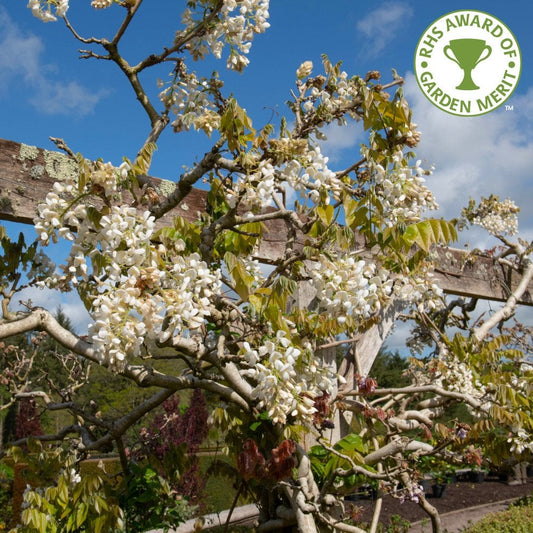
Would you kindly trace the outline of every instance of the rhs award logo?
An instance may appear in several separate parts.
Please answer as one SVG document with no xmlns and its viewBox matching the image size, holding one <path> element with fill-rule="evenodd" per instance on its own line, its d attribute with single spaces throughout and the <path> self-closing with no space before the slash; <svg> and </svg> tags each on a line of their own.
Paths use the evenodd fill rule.
<svg viewBox="0 0 533 533">
<path fill-rule="evenodd" d="M 511 31 L 504 23 L 492 15 L 476 10 L 461 10 L 444 15 L 432 23 L 425 31 L 419 41 L 415 52 L 414 67 L 417 82 L 427 98 L 435 105 L 441 109 L 452 114 L 464 116 L 474 116 L 487 113 L 501 106 L 510 96 L 518 84 L 521 70 L 521 55 L 518 43 Z"/>
</svg>

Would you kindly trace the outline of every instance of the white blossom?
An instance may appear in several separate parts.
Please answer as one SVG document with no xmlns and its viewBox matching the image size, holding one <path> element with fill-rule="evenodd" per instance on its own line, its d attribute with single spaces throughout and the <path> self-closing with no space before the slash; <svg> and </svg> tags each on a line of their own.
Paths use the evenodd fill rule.
<svg viewBox="0 0 533 533">
<path fill-rule="evenodd" d="M 269 417 L 276 423 L 285 424 L 289 416 L 305 425 L 311 426 L 313 421 L 313 415 L 316 411 L 313 398 L 326 392 L 331 393 L 335 387 L 336 377 L 327 367 L 320 366 L 311 350 L 294 346 L 284 331 L 278 331 L 273 339 L 267 340 L 257 347 L 252 347 L 249 342 L 244 342 L 241 352 L 243 359 L 251 367 L 240 372 L 244 376 L 253 380 L 256 384 L 252 391 L 252 397 L 258 401 L 258 409 L 265 409 Z"/>
<path fill-rule="evenodd" d="M 98 9 L 104 9 L 110 7 L 114 2 L 114 0 L 92 0 L 91 5 L 93 8 Z"/>
<path fill-rule="evenodd" d="M 224 0 L 217 19 L 211 25 L 208 32 L 204 35 L 200 34 L 188 43 L 188 47 L 194 59 L 203 58 L 209 51 L 217 58 L 221 58 L 223 50 L 227 43 L 230 47 L 230 51 L 227 61 L 227 67 L 240 72 L 250 62 L 246 56 L 250 50 L 253 39 L 256 34 L 264 33 L 270 25 L 267 21 L 269 17 L 269 0 L 243 0 L 239 2 L 235 0 Z M 195 13 L 191 9 L 186 9 L 182 16 L 182 22 L 185 26 L 185 32 L 191 31 L 202 19 L 195 17 Z"/>
<path fill-rule="evenodd" d="M 372 160 L 370 151 L 364 148 L 361 153 L 367 158 L 368 166 L 372 180 L 372 184 L 380 200 L 383 219 L 388 226 L 392 226 L 398 222 L 414 222 L 420 220 L 423 210 L 439 208 L 432 194 L 424 184 L 425 180 L 423 176 L 431 172 L 420 167 L 421 162 L 417 161 L 412 168 L 407 165 L 401 151 L 397 151 L 390 166 L 386 168 L 380 163 L 376 163 Z"/>
<path fill-rule="evenodd" d="M 517 233 L 518 229 L 518 220 L 517 215 L 520 209 L 512 200 L 508 199 L 501 201 L 496 195 L 492 195 L 487 198 L 482 198 L 478 205 L 475 204 L 474 200 L 470 200 L 469 206 L 463 209 L 458 224 L 461 230 L 470 223 L 481 227 L 493 235 L 513 235 Z"/>
<path fill-rule="evenodd" d="M 367 262 L 354 255 L 348 255 L 332 261 L 322 255 L 318 262 L 312 266 L 310 272 L 312 285 L 317 291 L 316 297 L 319 303 L 320 308 L 343 323 L 348 316 L 358 321 L 366 320 L 380 311 L 382 301 L 388 298 L 392 290 L 392 281 L 384 268 L 379 269 L 376 264 Z"/>
<path fill-rule="evenodd" d="M 313 69 L 313 65 L 312 61 L 304 61 L 299 67 L 296 72 L 296 75 L 298 79 L 302 79 L 310 75 Z"/>
<path fill-rule="evenodd" d="M 533 452 L 533 442 L 530 435 L 522 428 L 516 428 L 507 440 L 510 445 L 510 453 L 522 454 L 527 451 Z"/>
<path fill-rule="evenodd" d="M 127 162 L 118 169 L 109 164 L 98 163 L 86 179 L 81 191 L 77 180 L 56 184 L 43 203 L 39 205 L 35 226 L 44 244 L 50 239 L 66 238 L 73 241 L 66 264 L 61 267 L 62 272 L 50 276 L 46 281 L 47 286 L 65 287 L 69 285 L 80 286 L 85 292 L 85 298 L 94 321 L 89 328 L 89 336 L 99 357 L 118 368 L 130 357 L 139 355 L 142 344 L 148 339 L 163 342 L 174 336 L 199 328 L 212 311 L 211 297 L 220 291 L 221 281 L 220 271 L 209 267 L 197 253 L 183 254 L 184 243 L 177 239 L 168 247 L 152 242 L 155 221 L 148 211 L 128 205 L 112 205 L 103 210 L 91 209 L 87 201 L 87 193 L 96 190 L 102 195 L 120 199 L 116 181 L 131 169 Z M 75 201 L 81 195 L 83 202 Z M 90 281 L 91 276 L 96 283 Z"/>
<path fill-rule="evenodd" d="M 33 16 L 45 22 L 52 22 L 57 20 L 57 17 L 64 17 L 69 7 L 69 0 L 29 0 L 27 6 L 32 12 Z M 54 13 L 52 13 L 52 6 L 55 8 Z"/>
</svg>

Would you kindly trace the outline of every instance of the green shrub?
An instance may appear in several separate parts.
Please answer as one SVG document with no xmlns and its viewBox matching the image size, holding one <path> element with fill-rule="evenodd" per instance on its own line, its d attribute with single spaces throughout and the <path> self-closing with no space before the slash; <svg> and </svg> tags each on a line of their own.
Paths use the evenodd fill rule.
<svg viewBox="0 0 533 533">
<path fill-rule="evenodd" d="M 14 472 L 12 467 L 4 463 L 0 462 L 0 531 L 6 530 L 12 517 L 13 484 Z"/>
<path fill-rule="evenodd" d="M 511 504 L 510 507 L 516 507 L 514 506 L 520 507 L 529 506 L 533 505 L 533 492 L 532 494 L 520 497 Z"/>
<path fill-rule="evenodd" d="M 472 526 L 466 529 L 464 533 L 533 533 L 533 504 L 531 503 L 528 505 L 516 505 L 512 506 L 506 511 L 501 512 L 488 515 Z"/>
</svg>

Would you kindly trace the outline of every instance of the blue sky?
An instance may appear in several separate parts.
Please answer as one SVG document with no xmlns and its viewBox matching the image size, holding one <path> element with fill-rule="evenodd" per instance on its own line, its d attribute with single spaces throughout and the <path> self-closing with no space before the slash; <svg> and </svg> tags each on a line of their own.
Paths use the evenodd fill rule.
<svg viewBox="0 0 533 533">
<path fill-rule="evenodd" d="M 373 1 L 273 0 L 270 9 L 271 29 L 255 38 L 250 55 L 251 64 L 242 74 L 226 73 L 224 61 L 211 60 L 196 65 L 198 72 L 207 75 L 216 68 L 226 80 L 226 91 L 233 92 L 258 126 L 272 120 L 273 114 L 286 114 L 285 102 L 294 83 L 295 69 L 305 60 L 312 60 L 317 70 L 323 52 L 334 62 L 341 60 L 348 74 L 364 74 L 370 70 L 381 70 L 384 83 L 390 80 L 392 67 L 406 79 L 405 90 L 423 138 L 417 150 L 418 157 L 437 168 L 428 183 L 440 203 L 442 216 L 455 217 L 471 195 L 475 198 L 494 192 L 502 197 L 511 197 L 521 206 L 520 225 L 524 238 L 533 238 L 533 192 L 530 163 L 533 158 L 533 37 L 531 31 L 533 4 L 527 0 L 491 1 L 439 1 L 407 0 Z M 0 137 L 54 150 L 48 136 L 63 138 L 71 148 L 90 158 L 100 157 L 118 164 L 124 155 L 132 158 L 149 132 L 149 124 L 126 81 L 111 62 L 78 59 L 80 47 L 61 22 L 45 24 L 32 17 L 25 0 L 11 0 L 0 4 Z M 522 52 L 522 74 L 518 87 L 507 103 L 514 111 L 507 111 L 502 107 L 486 115 L 468 118 L 449 115 L 430 104 L 419 89 L 413 75 L 413 56 L 419 37 L 434 20 L 447 13 L 458 9 L 479 9 L 500 18 L 516 36 Z M 179 24 L 182 3 L 175 0 L 145 0 L 139 19 L 131 28 L 120 50 L 132 64 L 151 51 L 158 51 L 170 41 Z M 169 132 L 161 138 L 151 174 L 173 180 L 210 145 L 202 134 L 175 135 Z M 82 36 L 111 37 L 121 11 L 118 7 L 102 11 L 92 10 L 89 0 L 71 0 L 69 19 Z M 324 148 L 334 170 L 357 158 L 361 136 L 359 126 L 343 130 L 332 129 Z M 152 94 L 156 94 L 155 77 L 166 78 L 164 67 L 152 78 L 148 76 L 141 80 Z M 489 244 L 483 235 L 475 234 L 476 245 Z"/>
</svg>

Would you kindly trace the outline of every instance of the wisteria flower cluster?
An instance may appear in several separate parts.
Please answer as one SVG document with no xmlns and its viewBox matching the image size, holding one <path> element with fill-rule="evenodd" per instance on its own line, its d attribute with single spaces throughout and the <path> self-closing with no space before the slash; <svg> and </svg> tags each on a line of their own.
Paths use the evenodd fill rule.
<svg viewBox="0 0 533 533">
<path fill-rule="evenodd" d="M 57 20 L 57 17 L 64 17 L 69 8 L 69 0 L 29 0 L 27 7 L 31 9 L 33 15 L 44 22 L 52 22 Z M 96 9 L 105 9 L 114 4 L 117 0 L 91 0 L 91 6 Z M 52 5 L 55 9 L 54 13 L 52 13 Z"/>
<path fill-rule="evenodd" d="M 402 152 L 398 150 L 394 155 L 390 167 L 386 168 L 380 163 L 375 162 L 372 158 L 372 152 L 363 146 L 362 153 L 366 158 L 372 181 L 375 191 L 379 196 L 383 211 L 382 215 L 385 223 L 390 226 L 400 222 L 414 222 L 419 220 L 423 211 L 437 209 L 438 206 L 430 190 L 424 185 L 425 181 L 424 175 L 430 174 L 431 170 L 426 170 L 421 167 L 421 161 L 417 161 L 413 168 L 409 167 Z"/>
<path fill-rule="evenodd" d="M 105 198 L 120 199 L 116 185 L 131 168 L 126 162 L 116 170 L 109 164 L 98 163 L 87 177 L 83 188 L 77 180 L 55 184 L 54 189 L 39 207 L 35 226 L 43 243 L 63 237 L 73 241 L 70 253 L 62 274 L 53 275 L 43 283 L 49 286 L 79 285 L 94 320 L 89 329 L 89 335 L 100 357 L 112 365 L 121 365 L 127 357 L 138 355 L 142 344 L 146 339 L 164 342 L 174 335 L 199 328 L 211 311 L 211 296 L 220 290 L 220 271 L 216 269 L 212 271 L 197 253 L 185 254 L 183 241 L 177 240 L 164 246 L 153 242 L 154 219 L 148 212 L 129 205 L 114 205 L 98 210 L 87 201 L 91 193 L 97 192 Z"/>
<path fill-rule="evenodd" d="M 515 453 L 519 455 L 527 451 L 533 452 L 533 442 L 529 433 L 522 428 L 516 428 L 508 438 L 507 441 L 510 445 L 510 449 L 511 453 Z"/>
<path fill-rule="evenodd" d="M 163 342 L 176 335 L 183 334 L 184 330 L 194 330 L 202 325 L 211 312 L 209 297 L 220 288 L 220 276 L 219 272 L 211 273 L 197 253 L 189 256 L 173 256 L 173 266 L 169 269 L 159 269 L 153 264 L 160 261 L 153 261 L 151 267 L 130 269 L 128 278 L 124 280 L 118 290 L 110 287 L 92 301 L 92 314 L 95 321 L 89 327 L 89 334 L 98 353 L 105 354 L 108 363 L 120 366 L 127 357 L 138 355 L 142 344 L 146 339 Z"/>
<path fill-rule="evenodd" d="M 52 22 L 57 20 L 57 17 L 64 17 L 69 7 L 69 0 L 29 0 L 27 7 L 32 11 L 33 16 L 45 22 Z M 54 7 L 54 14 L 52 11 L 52 7 Z"/>
<path fill-rule="evenodd" d="M 465 362 L 461 361 L 451 353 L 446 353 L 428 363 L 427 368 L 412 368 L 415 375 L 417 383 L 421 385 L 431 384 L 450 391 L 460 393 L 471 398 L 484 401 L 483 407 L 489 408 L 490 404 L 487 400 L 487 389 L 474 374 L 472 370 Z"/>
<path fill-rule="evenodd" d="M 209 135 L 220 126 L 220 116 L 216 110 L 213 102 L 211 101 L 209 93 L 210 89 L 210 83 L 204 78 L 198 79 L 195 73 L 185 74 L 184 72 L 181 77 L 175 80 L 159 94 L 160 98 L 176 117 L 172 123 L 174 131 L 190 130 L 192 128 L 196 130 L 203 130 Z"/>
<path fill-rule="evenodd" d="M 69 0 L 29 0 L 27 7 L 32 11 L 33 16 L 45 22 L 52 22 L 57 20 L 57 17 L 64 17 L 69 7 Z M 54 13 L 52 13 L 52 6 L 55 8 Z"/>
<path fill-rule="evenodd" d="M 342 182 L 337 178 L 335 173 L 328 168 L 328 164 L 329 158 L 323 155 L 319 146 L 308 149 L 300 160 L 293 160 L 288 162 L 281 172 L 281 179 L 306 199 L 308 198 L 315 206 L 322 198 L 325 204 L 330 204 L 330 198 L 338 199 L 340 191 L 342 190 Z"/>
<path fill-rule="evenodd" d="M 250 174 L 243 176 L 239 176 L 232 189 L 228 189 L 226 193 L 226 200 L 231 207 L 236 207 L 238 200 L 242 206 L 248 210 L 252 210 L 256 209 L 261 210 L 272 205 L 275 192 L 279 189 L 277 174 L 276 170 L 272 164 L 268 161 L 261 161 L 256 171 Z"/>
<path fill-rule="evenodd" d="M 319 302 L 319 306 L 341 323 L 346 321 L 347 317 L 351 317 L 357 321 L 367 319 L 379 311 L 383 300 L 387 299 L 391 293 L 393 283 L 386 270 L 353 255 L 349 255 L 344 258 L 339 258 L 334 262 L 322 256 L 318 262 L 312 266 L 310 273 L 312 285 L 317 292 L 316 297 Z"/>
<path fill-rule="evenodd" d="M 344 112 L 353 119 L 359 120 L 356 110 L 358 101 L 360 101 L 362 80 L 358 77 L 349 77 L 344 70 L 337 76 L 329 78 L 329 83 L 325 85 L 326 79 L 320 76 L 309 80 L 304 89 L 309 89 L 303 101 L 302 108 L 305 114 L 310 114 L 319 109 L 322 116 L 338 117 L 342 123 L 345 119 L 340 118 Z M 300 80 L 311 74 L 313 66 L 312 62 L 308 61 L 302 64 L 297 71 L 297 76 Z"/>
<path fill-rule="evenodd" d="M 321 366 L 309 347 L 301 348 L 294 346 L 284 331 L 278 331 L 274 338 L 264 341 L 259 347 L 254 347 L 248 342 L 244 342 L 241 355 L 249 367 L 241 372 L 244 376 L 253 380 L 256 384 L 252 392 L 253 399 L 259 400 L 258 408 L 264 408 L 275 423 L 285 424 L 290 416 L 311 428 L 315 411 L 314 398 L 324 393 L 331 394 L 336 382 L 336 376 L 326 367 Z"/>
<path fill-rule="evenodd" d="M 423 486 L 417 483 L 413 483 L 409 488 L 403 488 L 399 490 L 400 503 L 404 503 L 407 501 L 416 503 L 420 503 L 420 498 L 424 495 L 424 491 Z"/>
<path fill-rule="evenodd" d="M 462 210 L 461 217 L 459 222 L 461 227 L 465 227 L 468 223 L 480 226 L 493 235 L 513 235 L 517 233 L 518 229 L 518 220 L 517 215 L 520 210 L 512 200 L 508 199 L 501 201 L 496 195 L 492 195 L 488 198 L 482 198 L 478 205 L 472 198 L 468 206 Z"/>
<path fill-rule="evenodd" d="M 420 271 L 417 275 L 413 276 L 398 275 L 394 282 L 394 294 L 402 301 L 407 303 L 416 305 L 419 312 L 430 312 L 440 309 L 444 306 L 443 291 L 435 282 L 432 274 L 427 267 L 421 267 Z"/>
<path fill-rule="evenodd" d="M 290 160 L 286 161 L 282 159 L 282 163 L 278 165 L 269 160 L 260 162 L 256 170 L 246 175 L 239 175 L 232 188 L 226 190 L 226 199 L 233 208 L 237 203 L 250 210 L 261 210 L 273 204 L 274 195 L 278 192 L 286 192 L 295 191 L 299 199 L 304 202 L 310 199 L 311 205 L 316 205 L 321 201 L 329 205 L 331 197 L 338 199 L 342 188 L 342 183 L 327 166 L 328 158 L 323 155 L 319 147 L 312 147 L 306 146 L 302 151 L 302 145 L 295 147 L 301 155 L 294 154 Z M 277 155 L 286 154 L 295 143 L 290 139 L 281 139 L 274 142 Z"/>
<path fill-rule="evenodd" d="M 187 43 L 189 50 L 194 59 L 201 59 L 210 52 L 217 58 L 221 58 L 223 49 L 226 44 L 230 46 L 230 53 L 227 62 L 227 68 L 240 72 L 248 65 L 249 61 L 247 57 L 255 34 L 263 33 L 270 25 L 267 21 L 269 17 L 269 0 L 224 0 L 217 19 L 212 23 L 206 33 L 200 33 Z M 178 37 L 192 31 L 203 17 L 204 6 L 207 2 L 198 2 L 198 9 L 201 14 L 198 20 L 191 9 L 186 9 L 182 16 L 182 22 L 186 27 L 184 31 L 178 33 Z"/>
<path fill-rule="evenodd" d="M 96 9 L 105 9 L 111 6 L 115 1 L 116 0 L 92 0 L 91 2 L 91 6 Z"/>
</svg>

